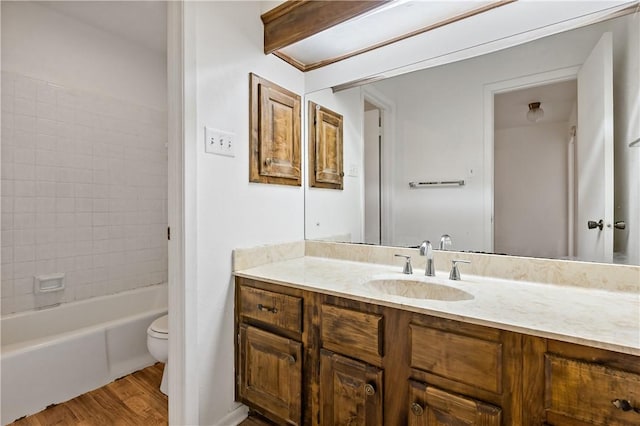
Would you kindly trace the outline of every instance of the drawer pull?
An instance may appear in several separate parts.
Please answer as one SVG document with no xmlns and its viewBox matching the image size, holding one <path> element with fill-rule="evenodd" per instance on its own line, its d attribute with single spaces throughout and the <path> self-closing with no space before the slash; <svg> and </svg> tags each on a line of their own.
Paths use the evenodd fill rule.
<svg viewBox="0 0 640 426">
<path fill-rule="evenodd" d="M 365 390 L 366 395 L 370 396 L 374 395 L 376 391 L 374 386 L 370 384 L 366 384 L 364 388 Z"/>
<path fill-rule="evenodd" d="M 411 404 L 411 409 L 412 413 L 416 416 L 422 416 L 424 411 L 421 405 L 415 402 Z"/>
<path fill-rule="evenodd" d="M 265 306 L 261 304 L 257 304 L 257 309 L 264 312 L 269 312 L 275 314 L 278 312 L 278 309 L 274 307 L 275 308 L 270 308 Z"/>
<path fill-rule="evenodd" d="M 634 407 L 633 407 L 629 401 L 622 399 L 615 399 L 611 401 L 613 402 L 612 403 L 616 408 L 626 412 L 629 411 L 635 411 L 636 413 L 640 413 L 640 408 Z"/>
</svg>

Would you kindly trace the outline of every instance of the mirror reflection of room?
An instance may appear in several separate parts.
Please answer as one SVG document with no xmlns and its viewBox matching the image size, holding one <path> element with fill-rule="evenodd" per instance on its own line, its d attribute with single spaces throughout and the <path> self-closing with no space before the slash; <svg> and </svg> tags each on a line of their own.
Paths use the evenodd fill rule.
<svg viewBox="0 0 640 426">
<path fill-rule="evenodd" d="M 333 194 L 313 188 L 306 188 L 306 238 L 411 247 L 426 239 L 432 241 L 437 249 L 443 235 L 450 235 L 449 249 L 525 256 L 621 263 L 640 264 L 640 209 L 639 180 L 640 149 L 628 146 L 640 132 L 638 120 L 638 61 L 640 46 L 636 12 L 470 59 L 400 75 L 344 90 L 327 89 L 308 94 L 306 99 L 323 103 L 345 116 L 345 193 Z"/>
</svg>

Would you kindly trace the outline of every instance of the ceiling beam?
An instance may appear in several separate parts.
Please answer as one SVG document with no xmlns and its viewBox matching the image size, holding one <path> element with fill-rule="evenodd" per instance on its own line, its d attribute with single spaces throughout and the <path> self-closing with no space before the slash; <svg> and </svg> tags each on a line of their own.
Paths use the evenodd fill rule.
<svg viewBox="0 0 640 426">
<path fill-rule="evenodd" d="M 327 1 L 317 0 L 289 0 L 260 16 L 264 25 L 264 54 L 269 54 L 313 35 L 319 32 L 381 6 L 391 0 L 348 0 L 344 1 L 338 0 L 329 2 L 331 7 L 327 7 Z"/>
</svg>

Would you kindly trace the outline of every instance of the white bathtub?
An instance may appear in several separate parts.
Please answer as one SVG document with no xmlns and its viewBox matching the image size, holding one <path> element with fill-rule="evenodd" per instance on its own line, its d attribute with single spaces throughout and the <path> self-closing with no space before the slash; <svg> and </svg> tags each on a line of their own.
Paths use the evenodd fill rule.
<svg viewBox="0 0 640 426">
<path fill-rule="evenodd" d="M 147 351 L 146 340 L 146 329 L 154 319 L 167 313 L 167 284 L 162 284 L 112 295 L 64 304 L 53 308 L 8 315 L 1 318 L 1 356 L 0 360 L 1 390 L 1 424 L 5 425 L 20 417 L 38 412 L 50 404 L 63 402 L 91 390 L 95 389 L 129 373 L 153 364 L 154 360 Z"/>
</svg>

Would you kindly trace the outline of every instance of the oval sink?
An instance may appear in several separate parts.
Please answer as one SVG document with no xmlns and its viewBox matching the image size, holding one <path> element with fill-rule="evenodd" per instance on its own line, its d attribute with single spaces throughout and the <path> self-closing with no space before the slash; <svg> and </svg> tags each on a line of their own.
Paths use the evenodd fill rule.
<svg viewBox="0 0 640 426">
<path fill-rule="evenodd" d="M 377 279 L 366 282 L 364 285 L 379 292 L 391 295 L 414 299 L 428 299 L 444 301 L 455 301 L 470 300 L 475 297 L 467 292 L 453 287 L 416 280 L 382 279 Z"/>
</svg>

